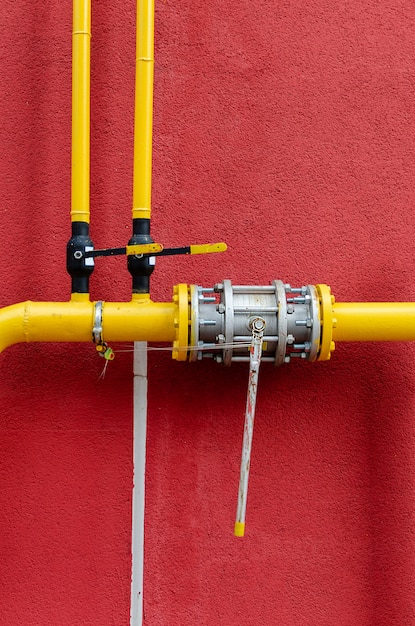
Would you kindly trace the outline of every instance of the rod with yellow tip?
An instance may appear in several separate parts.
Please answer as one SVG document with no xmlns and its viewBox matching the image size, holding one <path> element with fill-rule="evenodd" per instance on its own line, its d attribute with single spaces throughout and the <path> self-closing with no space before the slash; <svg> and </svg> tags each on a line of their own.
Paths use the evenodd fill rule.
<svg viewBox="0 0 415 626">
<path fill-rule="evenodd" d="M 250 355 L 249 359 L 250 365 L 245 416 L 244 432 L 243 439 L 238 498 L 236 518 L 234 529 L 234 535 L 238 537 L 243 537 L 245 532 L 245 522 L 250 463 L 257 391 L 259 368 L 261 360 L 263 338 L 265 327 L 265 320 L 259 316 L 250 320 L 250 325 L 252 332 L 252 342 L 250 348 Z"/>
<path fill-rule="evenodd" d="M 159 256 L 188 255 L 194 255 L 216 253 L 225 252 L 227 249 L 227 245 L 223 242 L 217 242 L 219 243 L 198 244 L 194 244 L 186 246 L 171 248 L 165 248 L 160 252 L 156 254 Z"/>
</svg>

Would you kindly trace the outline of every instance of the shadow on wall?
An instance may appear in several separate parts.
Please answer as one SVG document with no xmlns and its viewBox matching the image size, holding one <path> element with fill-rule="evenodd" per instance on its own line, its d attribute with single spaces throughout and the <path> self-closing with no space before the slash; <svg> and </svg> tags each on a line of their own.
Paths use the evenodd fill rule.
<svg viewBox="0 0 415 626">
<path fill-rule="evenodd" d="M 414 397 L 413 367 L 415 352 L 412 345 L 390 346 L 383 347 L 379 345 L 366 346 L 366 358 L 372 365 L 369 376 L 364 378 L 359 388 L 359 402 L 365 436 L 367 473 L 365 479 L 368 501 L 367 505 L 371 578 L 370 589 L 373 612 L 373 624 L 413 624 L 415 619 L 415 604 L 413 591 L 415 587 L 415 562 L 413 557 L 415 540 L 415 466 Z"/>
<path fill-rule="evenodd" d="M 206 362 L 194 364 L 171 364 L 166 355 L 150 356 L 147 486 L 146 585 L 148 623 L 152 623 L 154 606 L 163 606 L 172 624 L 195 623 L 197 606 L 201 614 L 214 615 L 230 624 L 268 623 L 272 614 L 280 623 L 300 625 L 321 624 L 384 626 L 412 623 L 415 574 L 412 556 L 414 541 L 414 474 L 415 440 L 411 412 L 414 389 L 409 373 L 415 350 L 407 344 L 339 345 L 331 363 L 313 364 L 297 363 L 277 369 L 264 363 L 260 375 L 247 512 L 247 534 L 243 540 L 233 538 L 248 368 L 246 364 L 236 364 L 228 369 Z M 251 584 L 255 592 L 255 611 L 245 588 Z"/>
<path fill-rule="evenodd" d="M 3 29 L 2 48 L 5 52 L 0 79 L 3 86 L 1 102 L 3 155 L 7 155 L 2 165 L 6 170 L 2 175 L 1 201 L 4 250 L 8 252 L 19 243 L 25 253 L 13 255 L 13 270 L 19 281 L 6 281 L 5 287 L 14 289 L 9 296 L 2 289 L 2 305 L 25 299 L 62 299 L 63 293 L 61 277 L 65 270 L 65 246 L 69 231 L 70 182 L 71 43 L 69 34 L 71 25 L 71 7 L 68 3 L 66 10 L 50 12 L 50 6 L 37 3 L 19 3 L 12 11 L 2 10 L 2 23 L 10 26 Z M 9 267 L 10 257 L 1 265 Z"/>
</svg>

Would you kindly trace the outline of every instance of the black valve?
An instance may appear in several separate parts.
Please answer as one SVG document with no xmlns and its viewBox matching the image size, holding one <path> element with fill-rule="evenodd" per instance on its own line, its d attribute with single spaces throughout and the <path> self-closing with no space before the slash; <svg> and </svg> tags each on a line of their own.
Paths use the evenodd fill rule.
<svg viewBox="0 0 415 626">
<path fill-rule="evenodd" d="M 193 255 L 222 252 L 228 248 L 224 242 L 204 244 L 194 244 L 186 246 L 170 248 L 164 248 L 160 243 L 155 243 L 150 234 L 150 224 L 148 219 L 136 218 L 133 222 L 133 235 L 126 246 L 122 247 L 101 249 L 94 250 L 88 234 L 88 224 L 78 222 L 73 224 L 73 235 L 67 246 L 67 263 L 68 271 L 73 279 L 73 291 L 87 293 L 89 277 L 94 268 L 94 258 L 108 256 L 127 255 L 127 266 L 133 280 L 132 292 L 136 294 L 145 294 L 149 293 L 150 276 L 154 270 L 156 256 Z"/>
<path fill-rule="evenodd" d="M 72 222 L 72 236 L 67 245 L 67 270 L 72 280 L 72 284 L 71 293 L 89 293 L 89 279 L 94 269 L 94 259 L 86 256 L 86 252 L 93 249 L 93 243 L 89 235 L 89 224 L 85 222 Z"/>
<path fill-rule="evenodd" d="M 149 293 L 150 285 L 150 277 L 155 268 L 155 261 L 153 256 L 141 255 L 128 255 L 127 260 L 127 266 L 132 278 L 132 294 Z M 143 218 L 135 218 L 133 221 L 133 235 L 127 245 L 137 245 L 150 244 L 154 242 L 150 235 L 150 220 Z"/>
</svg>

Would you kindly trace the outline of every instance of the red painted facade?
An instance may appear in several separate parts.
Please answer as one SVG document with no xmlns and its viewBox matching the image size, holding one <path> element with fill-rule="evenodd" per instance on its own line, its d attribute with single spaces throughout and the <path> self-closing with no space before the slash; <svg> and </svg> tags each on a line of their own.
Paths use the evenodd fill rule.
<svg viewBox="0 0 415 626">
<path fill-rule="evenodd" d="M 223 240 L 230 246 L 225 256 L 160 259 L 152 284 L 153 299 L 170 299 L 173 284 L 184 282 L 211 285 L 226 277 L 238 284 L 266 284 L 277 277 L 295 285 L 327 281 L 338 300 L 415 300 L 413 271 L 415 112 L 415 9 L 412 0 L 335 1 L 171 2 L 157 2 L 154 132 L 153 235 L 166 246 Z M 226 369 L 212 363 L 177 364 L 165 353 L 150 353 L 144 606 L 146 626 L 398 626 L 415 624 L 415 511 L 414 346 L 406 344 L 338 345 L 331 363 L 296 363 L 277 370 L 264 364 L 260 376 L 245 539 L 233 538 L 248 368 L 242 363 Z M 0 623 L 10 626 L 126 626 L 129 621 L 132 459 L 132 354 L 120 353 L 99 381 L 102 364 L 91 345 L 28 345 L 12 347 L 1 355 L 0 556 Z M 65 272 L 65 246 L 70 234 L 70 88 L 71 2 L 3 0 L 0 7 L 0 123 L 1 306 L 24 300 L 67 300 L 71 284 Z M 130 234 L 135 9 L 133 0 L 93 3 L 92 76 L 92 237 L 97 247 L 125 244 Z M 99 260 L 92 281 L 92 299 L 129 299 L 130 281 L 123 259 Z"/>
</svg>

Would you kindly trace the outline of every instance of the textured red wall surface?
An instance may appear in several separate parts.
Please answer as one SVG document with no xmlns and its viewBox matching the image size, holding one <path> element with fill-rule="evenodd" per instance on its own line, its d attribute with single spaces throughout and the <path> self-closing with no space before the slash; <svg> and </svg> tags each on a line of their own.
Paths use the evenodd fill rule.
<svg viewBox="0 0 415 626">
<path fill-rule="evenodd" d="M 415 111 L 415 9 L 412 0 L 330 0 L 171 2 L 157 2 L 154 143 L 154 196 L 153 235 L 167 246 L 224 239 L 230 245 L 227 255 L 160 260 L 151 288 L 154 299 L 168 299 L 177 281 L 210 285 L 226 277 L 240 284 L 266 284 L 277 277 L 295 285 L 327 281 L 338 300 L 415 300 L 413 271 Z M 415 624 L 415 508 L 414 347 L 407 344 L 338 345 L 331 363 L 295 364 L 277 370 L 264 364 L 260 377 L 245 539 L 233 538 L 247 373 L 243 363 L 226 369 L 208 362 L 194 365 L 172 363 L 167 353 L 150 354 L 145 577 L 145 626 L 383 626 Z M 100 381 L 101 363 L 91 346 L 29 345 L 12 347 L 1 355 L 0 401 L 0 623 L 12 626 L 125 626 L 129 621 L 132 454 L 132 354 L 120 353 Z M 65 272 L 65 246 L 69 235 L 71 2 L 3 0 L 0 7 L 0 217 L 0 306 L 23 300 L 63 300 L 69 297 L 69 280 Z M 92 100 L 92 235 L 96 246 L 123 245 L 130 235 L 135 3 L 103 0 L 93 4 Z M 90 296 L 109 300 L 129 298 L 130 280 L 122 258 L 97 262 Z"/>
</svg>

